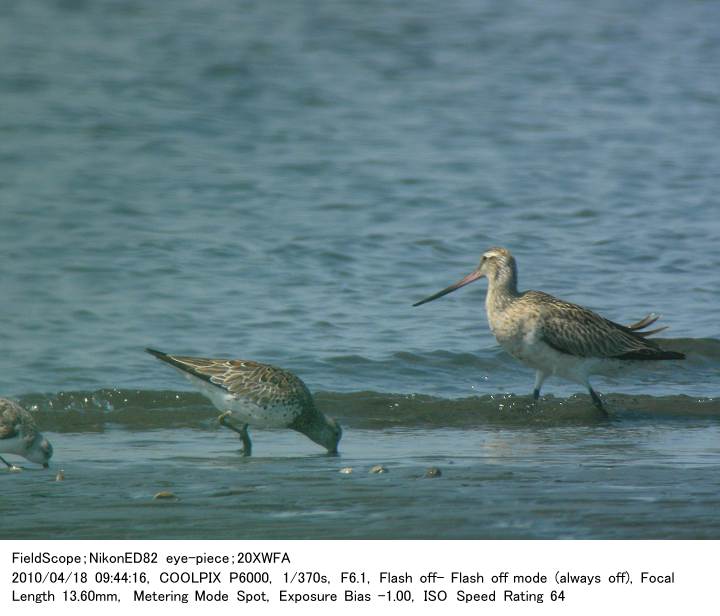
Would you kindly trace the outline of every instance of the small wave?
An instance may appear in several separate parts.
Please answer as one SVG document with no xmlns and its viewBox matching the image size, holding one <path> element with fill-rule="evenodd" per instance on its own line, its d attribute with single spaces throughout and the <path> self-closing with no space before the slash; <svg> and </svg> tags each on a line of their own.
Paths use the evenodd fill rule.
<svg viewBox="0 0 720 616">
<path fill-rule="evenodd" d="M 594 407 L 588 395 L 580 394 L 562 398 L 549 395 L 542 398 L 538 404 L 534 404 L 531 397 L 512 394 L 492 394 L 450 399 L 414 394 L 407 395 L 370 392 L 359 392 L 347 394 L 321 392 L 316 395 L 318 407 L 325 412 L 358 427 L 368 428 L 403 427 L 438 427 L 468 428 L 495 425 L 501 426 L 595 422 L 605 420 Z M 720 398 L 697 398 L 680 395 L 661 396 L 610 394 L 603 397 L 610 413 L 619 417 L 712 417 L 720 419 Z"/>
<path fill-rule="evenodd" d="M 19 398 L 19 402 L 29 410 L 37 414 L 43 428 L 65 431 L 96 431 L 99 426 L 112 423 L 149 429 L 188 426 L 196 426 L 219 414 L 207 398 L 198 392 L 142 390 L 103 389 L 94 391 L 73 391 L 50 394 L 28 394 Z"/>
<path fill-rule="evenodd" d="M 542 398 L 539 404 L 534 405 L 530 397 L 511 394 L 492 394 L 453 399 L 416 394 L 396 394 L 367 391 L 349 393 L 318 392 L 315 397 L 319 409 L 348 427 L 360 429 L 415 428 L 476 428 L 494 426 L 560 425 L 597 422 L 604 420 L 592 405 L 588 396 L 581 394 L 562 398 L 549 395 Z M 43 429 L 80 432 L 101 430 L 107 424 L 116 424 L 135 429 L 158 429 L 183 427 L 214 428 L 219 411 L 202 395 L 196 392 L 104 389 L 91 392 L 62 392 L 55 394 L 31 394 L 20 397 L 20 403 L 36 414 Z M 608 394 L 605 399 L 610 414 L 618 418 L 720 418 L 720 398 L 698 398 L 680 395 L 663 396 Z"/>
<path fill-rule="evenodd" d="M 493 345 L 476 353 L 458 352 L 441 349 L 423 353 L 416 353 L 405 351 L 396 352 L 386 359 L 379 360 L 357 355 L 340 355 L 329 358 L 329 362 L 334 365 L 366 366 L 371 365 L 396 365 L 401 364 L 439 369 L 466 366 L 490 372 L 497 368 L 498 364 L 514 366 L 517 362 L 497 345 Z M 720 364 L 720 340 L 709 338 L 652 338 L 664 349 L 683 352 L 687 355 L 687 364 L 696 365 Z"/>
</svg>

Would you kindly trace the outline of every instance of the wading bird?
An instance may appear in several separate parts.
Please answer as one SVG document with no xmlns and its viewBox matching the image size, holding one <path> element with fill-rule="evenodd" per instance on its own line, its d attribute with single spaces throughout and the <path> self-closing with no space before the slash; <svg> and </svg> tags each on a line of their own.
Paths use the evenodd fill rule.
<svg viewBox="0 0 720 616">
<path fill-rule="evenodd" d="M 238 433 L 243 443 L 243 455 L 251 456 L 252 445 L 248 432 L 249 425 L 272 428 L 290 428 L 303 434 L 332 453 L 336 453 L 342 433 L 340 425 L 333 419 L 327 417 L 316 408 L 312 395 L 301 379 L 289 371 L 268 365 L 246 360 L 212 359 L 172 355 L 148 348 L 147 352 L 179 370 L 210 399 L 214 406 L 224 412 L 218 419 L 222 425 Z M 237 427 L 228 420 L 232 417 L 237 420 L 241 427 Z"/>
<path fill-rule="evenodd" d="M 19 455 L 34 463 L 40 464 L 46 469 L 49 465 L 49 461 L 53 454 L 53 448 L 49 441 L 38 431 L 34 420 L 31 414 L 18 404 L 8 399 L 0 398 L 0 453 Z M 0 461 L 10 468 L 15 467 L 0 456 Z"/>
<path fill-rule="evenodd" d="M 514 257 L 505 248 L 491 248 L 483 254 L 478 267 L 463 279 L 439 292 L 414 304 L 416 306 L 432 301 L 483 277 L 487 277 L 486 312 L 489 325 L 499 344 L 511 355 L 537 371 L 533 393 L 535 401 L 539 398 L 542 385 L 548 376 L 556 375 L 587 387 L 594 405 L 606 414 L 601 398 L 590 385 L 589 376 L 593 374 L 609 374 L 620 370 L 629 363 L 636 361 L 685 359 L 685 354 L 664 350 L 655 342 L 646 338 L 664 328 L 641 332 L 660 317 L 650 315 L 628 327 L 612 322 L 581 306 L 563 301 L 543 292 L 530 290 L 522 292 L 517 291 L 517 267 Z"/>
</svg>

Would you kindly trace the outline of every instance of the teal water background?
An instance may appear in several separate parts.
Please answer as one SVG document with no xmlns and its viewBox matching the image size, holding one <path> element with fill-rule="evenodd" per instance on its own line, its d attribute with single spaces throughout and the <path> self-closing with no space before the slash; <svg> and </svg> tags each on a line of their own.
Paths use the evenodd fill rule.
<svg viewBox="0 0 720 616">
<path fill-rule="evenodd" d="M 713 2 L 477 2 L 295 2 L 44 0 L 0 5 L 0 394 L 25 402 L 55 446 L 54 468 L 65 468 L 66 482 L 42 470 L 0 475 L 0 537 L 186 537 L 376 537 L 553 538 L 720 537 L 720 341 L 720 173 L 720 4 Z M 486 247 L 506 245 L 518 258 L 521 288 L 541 289 L 628 324 L 653 311 L 662 314 L 664 346 L 689 354 L 685 362 L 666 362 L 597 383 L 615 417 L 600 423 L 579 387 L 550 379 L 540 409 L 528 407 L 533 373 L 501 352 L 485 323 L 483 282 L 419 309 L 410 305 L 470 272 Z M 235 435 L 216 426 L 214 409 L 176 374 L 141 351 L 146 345 L 184 354 L 255 359 L 294 370 L 345 428 L 340 458 L 328 458 L 299 434 L 254 430 L 256 458 L 241 459 Z M 161 488 L 178 494 L 174 504 L 151 501 Z M 423 479 L 427 466 L 441 467 L 442 478 Z M 367 473 L 378 462 L 389 467 L 385 476 Z"/>
</svg>

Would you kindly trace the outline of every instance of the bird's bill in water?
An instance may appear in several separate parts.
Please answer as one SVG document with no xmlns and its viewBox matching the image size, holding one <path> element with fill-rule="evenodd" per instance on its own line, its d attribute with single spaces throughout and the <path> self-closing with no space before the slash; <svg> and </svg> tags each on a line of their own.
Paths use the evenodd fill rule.
<svg viewBox="0 0 720 616">
<path fill-rule="evenodd" d="M 42 464 L 43 468 L 47 469 L 48 467 L 49 469 L 49 464 L 46 462 Z"/>
<path fill-rule="evenodd" d="M 439 292 L 413 304 L 413 306 L 418 306 L 428 302 L 432 301 L 452 292 L 462 287 L 467 285 L 484 276 L 484 274 L 478 270 L 476 270 L 464 277 L 464 278 Z"/>
</svg>

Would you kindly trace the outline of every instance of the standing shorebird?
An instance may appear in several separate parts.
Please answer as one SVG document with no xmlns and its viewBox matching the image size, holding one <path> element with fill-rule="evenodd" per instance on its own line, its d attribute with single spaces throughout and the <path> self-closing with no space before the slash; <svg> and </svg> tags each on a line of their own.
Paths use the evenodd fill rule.
<svg viewBox="0 0 720 616">
<path fill-rule="evenodd" d="M 49 465 L 49 461 L 53 454 L 53 448 L 49 442 L 37 429 L 32 415 L 26 410 L 15 402 L 0 397 L 0 453 L 13 454 L 24 457 L 30 461 L 40 464 L 46 469 Z M 10 468 L 16 468 L 0 456 L 0 461 Z"/>
<path fill-rule="evenodd" d="M 302 380 L 290 372 L 276 367 L 246 360 L 211 359 L 171 355 L 148 348 L 147 352 L 178 369 L 209 398 L 215 407 L 224 412 L 218 419 L 222 425 L 238 433 L 243 443 L 243 455 L 251 456 L 252 445 L 248 432 L 249 425 L 273 428 L 290 428 L 302 433 L 332 453 L 336 453 L 342 432 L 340 425 L 333 418 L 328 418 L 316 408 L 312 395 Z M 240 429 L 228 422 L 228 417 L 237 417 L 241 425 Z"/>
<path fill-rule="evenodd" d="M 511 355 L 537 371 L 533 393 L 535 401 L 539 398 L 542 385 L 548 376 L 555 375 L 586 386 L 595 406 L 607 415 L 601 399 L 588 380 L 591 374 L 608 374 L 618 371 L 630 361 L 684 359 L 684 354 L 663 349 L 647 337 L 664 329 L 642 331 L 660 317 L 650 315 L 628 327 L 612 322 L 581 306 L 560 300 L 545 293 L 532 290 L 517 292 L 517 267 L 514 257 L 505 248 L 492 248 L 483 254 L 479 266 L 463 279 L 441 291 L 414 304 L 416 306 L 435 300 L 482 277 L 487 277 L 486 313 L 490 327 L 500 345 Z"/>
</svg>

